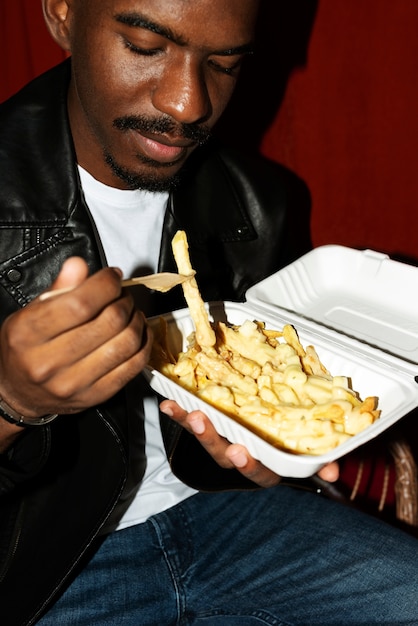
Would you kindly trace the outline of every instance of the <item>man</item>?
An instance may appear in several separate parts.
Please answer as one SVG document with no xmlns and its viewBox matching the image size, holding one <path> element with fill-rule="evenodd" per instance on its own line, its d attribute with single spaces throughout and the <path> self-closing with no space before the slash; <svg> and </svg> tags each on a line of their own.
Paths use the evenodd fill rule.
<svg viewBox="0 0 418 626">
<path fill-rule="evenodd" d="M 301 253 L 291 235 L 293 178 L 281 169 L 249 161 L 208 143 L 209 134 L 230 99 L 242 61 L 252 48 L 258 0 L 42 0 L 46 21 L 53 38 L 71 54 L 71 60 L 41 77 L 0 108 L 1 335 L 0 351 L 1 529 L 0 605 L 7 624 L 226 624 L 284 623 L 301 624 L 414 624 L 417 614 L 415 540 L 312 493 L 279 485 L 280 478 L 249 456 L 245 449 L 221 439 L 205 416 L 196 411 L 188 415 L 168 399 L 162 402 L 160 416 L 155 398 L 139 376 L 147 360 L 152 340 L 143 315 L 184 305 L 180 289 L 150 302 L 147 293 L 127 294 L 120 287 L 121 267 L 124 274 L 175 269 L 169 243 L 177 228 L 187 230 L 193 262 L 205 300 L 243 299 L 248 287 Z M 72 291 L 44 300 L 38 298 L 42 291 L 70 286 Z M 333 480 L 336 470 L 332 465 L 322 476 Z"/>
</svg>

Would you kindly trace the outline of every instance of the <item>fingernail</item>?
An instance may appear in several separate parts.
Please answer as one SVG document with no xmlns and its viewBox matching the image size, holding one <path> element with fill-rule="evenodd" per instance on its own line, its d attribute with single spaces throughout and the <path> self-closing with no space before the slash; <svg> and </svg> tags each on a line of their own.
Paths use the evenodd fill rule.
<svg viewBox="0 0 418 626">
<path fill-rule="evenodd" d="M 246 454 L 243 452 L 237 452 L 229 456 L 231 461 L 236 467 L 241 468 L 245 467 L 248 461 Z"/>
<path fill-rule="evenodd" d="M 160 405 L 160 408 L 161 412 L 165 414 L 170 417 L 173 417 L 174 414 L 170 407 L 161 407 Z"/>
<path fill-rule="evenodd" d="M 193 433 L 199 435 L 203 434 L 205 430 L 205 426 L 204 422 L 201 418 L 197 417 L 195 417 L 189 421 L 189 424 L 192 429 Z"/>
<path fill-rule="evenodd" d="M 112 267 L 112 270 L 120 276 L 121 279 L 123 276 L 123 274 L 122 270 L 118 267 Z"/>
</svg>

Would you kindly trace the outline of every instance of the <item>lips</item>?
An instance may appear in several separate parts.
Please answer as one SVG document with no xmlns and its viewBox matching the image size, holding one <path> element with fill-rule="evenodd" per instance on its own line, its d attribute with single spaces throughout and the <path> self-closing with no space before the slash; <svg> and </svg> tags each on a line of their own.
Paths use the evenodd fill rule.
<svg viewBox="0 0 418 626">
<path fill-rule="evenodd" d="M 178 161 L 185 155 L 187 148 L 191 147 L 190 141 L 187 145 L 182 145 L 170 143 L 164 138 L 157 139 L 145 136 L 138 131 L 133 131 L 137 143 L 142 153 L 151 160 L 163 163 L 169 163 Z"/>
</svg>

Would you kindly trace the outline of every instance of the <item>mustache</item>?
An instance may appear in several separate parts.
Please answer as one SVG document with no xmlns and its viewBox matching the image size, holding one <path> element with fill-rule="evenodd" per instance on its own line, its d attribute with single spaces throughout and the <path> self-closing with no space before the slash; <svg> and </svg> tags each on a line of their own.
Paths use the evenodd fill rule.
<svg viewBox="0 0 418 626">
<path fill-rule="evenodd" d="M 176 123 L 171 118 L 162 116 L 157 118 L 149 118 L 145 116 L 125 116 L 114 119 L 113 126 L 119 130 L 125 132 L 129 130 L 141 131 L 146 133 L 165 134 L 173 135 L 176 137 L 187 139 L 202 145 L 208 141 L 211 135 L 211 132 L 208 126 L 204 124 L 194 124 Z"/>
</svg>

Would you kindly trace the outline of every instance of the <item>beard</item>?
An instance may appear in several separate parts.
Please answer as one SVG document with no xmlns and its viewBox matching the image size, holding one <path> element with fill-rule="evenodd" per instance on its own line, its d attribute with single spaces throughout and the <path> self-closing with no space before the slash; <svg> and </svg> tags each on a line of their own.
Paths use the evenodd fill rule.
<svg viewBox="0 0 418 626">
<path fill-rule="evenodd" d="M 139 189 L 154 192 L 168 192 L 174 190 L 180 183 L 182 177 L 180 171 L 172 175 L 165 176 L 159 172 L 165 167 L 168 167 L 172 164 L 161 164 L 150 159 L 147 159 L 141 155 L 137 155 L 137 160 L 148 166 L 146 170 L 140 173 L 133 171 L 118 164 L 110 153 L 104 152 L 104 158 L 106 163 L 117 177 L 124 182 L 128 189 L 134 190 Z"/>
<path fill-rule="evenodd" d="M 166 192 L 175 189 L 180 183 L 182 176 L 180 170 L 174 174 L 164 175 L 164 170 L 172 167 L 175 163 L 160 163 L 141 154 L 136 155 L 138 162 L 143 163 L 143 172 L 133 171 L 119 164 L 110 152 L 104 151 L 104 157 L 105 161 L 115 175 L 125 183 L 129 189 L 140 189 L 152 192 Z M 170 118 L 165 117 L 153 118 L 148 118 L 144 116 L 126 116 L 114 119 L 113 126 L 122 132 L 132 130 L 158 134 L 170 134 L 176 137 L 193 141 L 197 145 L 204 145 L 210 138 L 210 129 L 204 124 L 177 124 Z"/>
</svg>

